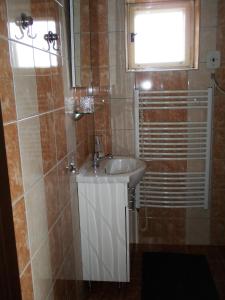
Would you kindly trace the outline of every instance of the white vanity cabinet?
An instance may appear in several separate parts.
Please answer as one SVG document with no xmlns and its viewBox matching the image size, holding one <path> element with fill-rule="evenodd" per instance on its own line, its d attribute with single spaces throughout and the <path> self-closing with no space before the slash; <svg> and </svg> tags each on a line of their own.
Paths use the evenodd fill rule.
<svg viewBox="0 0 225 300">
<path fill-rule="evenodd" d="M 128 282 L 130 278 L 129 237 L 129 221 L 127 179 L 123 182 L 108 182 L 103 180 L 99 183 L 95 181 L 81 182 L 85 180 L 78 180 L 78 186 L 79 204 L 80 218 L 81 240 L 82 248 L 83 280 L 94 281 Z"/>
</svg>

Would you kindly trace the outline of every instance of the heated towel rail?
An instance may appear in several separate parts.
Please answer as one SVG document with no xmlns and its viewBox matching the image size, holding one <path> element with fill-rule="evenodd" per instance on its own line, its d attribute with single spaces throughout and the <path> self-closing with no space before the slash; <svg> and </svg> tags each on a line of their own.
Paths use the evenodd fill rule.
<svg viewBox="0 0 225 300">
<path fill-rule="evenodd" d="M 208 208 L 210 176 L 211 135 L 212 127 L 212 88 L 206 90 L 187 90 L 165 91 L 152 91 L 150 92 L 135 90 L 135 124 L 136 146 L 136 156 L 146 161 L 148 166 L 146 173 L 138 188 L 137 197 L 137 207 L 201 207 Z M 179 115 L 183 115 L 183 119 L 179 120 Z"/>
</svg>

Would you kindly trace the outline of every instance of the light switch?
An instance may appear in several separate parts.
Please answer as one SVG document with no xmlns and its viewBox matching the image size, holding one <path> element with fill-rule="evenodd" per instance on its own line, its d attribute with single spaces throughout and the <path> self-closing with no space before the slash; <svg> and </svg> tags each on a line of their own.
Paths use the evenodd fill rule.
<svg viewBox="0 0 225 300">
<path fill-rule="evenodd" d="M 220 51 L 210 51 L 209 53 L 208 51 L 207 58 L 207 68 L 210 69 L 216 69 L 220 67 L 221 62 L 221 58 Z"/>
</svg>

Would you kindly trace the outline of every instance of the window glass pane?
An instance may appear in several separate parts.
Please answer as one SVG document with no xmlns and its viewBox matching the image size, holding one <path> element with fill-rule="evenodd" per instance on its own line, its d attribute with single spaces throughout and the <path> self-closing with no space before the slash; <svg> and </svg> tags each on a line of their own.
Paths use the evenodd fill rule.
<svg viewBox="0 0 225 300">
<path fill-rule="evenodd" d="M 134 55 L 135 57 L 135 64 L 147 64 L 170 63 L 176 62 L 177 63 L 181 63 L 185 61 L 185 10 L 181 8 L 179 9 L 154 9 L 142 11 L 140 10 L 135 12 L 134 19 L 135 45 Z"/>
<path fill-rule="evenodd" d="M 30 53 L 30 49 L 26 47 L 21 46 L 20 44 L 16 44 L 14 48 L 13 59 L 14 67 L 21 68 L 33 68 L 33 59 L 26 59 L 28 58 Z M 47 50 L 48 46 L 47 47 L 47 43 L 43 38 L 46 33 L 47 23 L 49 27 L 51 26 L 52 31 L 56 33 L 56 25 L 55 21 L 35 21 L 35 25 L 38 30 L 38 34 L 36 38 L 36 41 L 40 48 L 44 49 L 42 50 Z M 35 58 L 35 67 L 40 68 L 51 68 L 49 58 L 47 55 L 37 55 Z M 9 23 L 11 35 L 20 35 L 20 32 L 17 25 L 16 26 L 15 22 L 11 22 Z M 51 55 L 51 65 L 55 67 L 57 66 L 57 56 L 53 55 Z M 23 42 L 29 44 L 30 40 L 30 39 L 25 32 L 23 39 Z"/>
</svg>

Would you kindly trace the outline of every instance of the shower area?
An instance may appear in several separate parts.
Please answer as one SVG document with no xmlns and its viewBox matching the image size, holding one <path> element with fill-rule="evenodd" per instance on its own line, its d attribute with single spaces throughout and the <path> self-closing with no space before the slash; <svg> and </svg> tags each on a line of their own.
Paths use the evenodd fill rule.
<svg viewBox="0 0 225 300">
<path fill-rule="evenodd" d="M 99 41 L 98 54 L 105 59 L 99 61 L 99 70 L 104 80 L 101 84 L 102 88 L 109 90 L 111 134 L 112 138 L 112 153 L 116 155 L 139 156 L 147 162 L 148 167 L 144 178 L 137 193 L 139 195 L 138 212 L 130 212 L 130 237 L 133 244 L 133 261 L 131 265 L 131 276 L 140 283 L 141 271 L 139 265 L 144 251 L 169 251 L 204 254 L 211 258 L 210 267 L 216 278 L 218 286 L 224 296 L 224 269 L 223 265 L 225 238 L 225 187 L 224 180 L 225 176 L 224 127 L 225 97 L 223 92 L 216 86 L 211 74 L 214 72 L 220 87 L 224 87 L 224 68 L 225 56 L 224 47 L 225 43 L 224 34 L 224 1 L 215 1 L 208 0 L 201 1 L 200 18 L 200 33 L 199 66 L 198 70 L 166 71 L 125 72 L 126 65 L 125 36 L 124 22 L 126 13 L 123 1 L 109 1 L 97 5 L 100 26 L 98 31 Z M 216 50 L 221 54 L 221 63 L 218 69 L 208 69 L 207 62 L 209 53 Z M 135 3 L 141 1 L 132 1 L 126 0 L 125 3 Z M 103 16 L 107 15 L 106 21 Z"/>
<path fill-rule="evenodd" d="M 136 225 L 132 232 L 134 240 L 142 244 L 217 245 L 224 245 L 225 230 L 224 205 L 224 153 L 223 149 L 224 133 L 224 95 L 215 86 L 210 74 L 215 71 L 215 75 L 221 87 L 223 87 L 224 51 L 224 22 L 222 14 L 224 7 L 223 1 L 208 1 L 201 1 L 200 18 L 200 33 L 199 66 L 198 70 L 157 72 L 124 72 L 125 53 L 124 44 L 124 11 L 122 1 L 108 1 L 108 19 L 107 48 L 108 58 L 110 99 L 111 113 L 112 149 L 113 154 L 139 155 L 147 160 L 150 170 L 153 174 L 146 174 L 145 180 L 153 185 L 146 184 L 149 193 L 145 192 L 146 200 L 142 196 L 138 216 L 133 215 Z M 209 52 L 219 50 L 221 57 L 221 63 L 218 69 L 208 69 L 207 62 Z M 156 202 L 149 204 L 147 197 L 153 198 L 152 190 L 156 200 L 162 200 L 160 204 Z M 172 182 L 178 183 L 179 178 L 179 190 L 173 190 Z M 165 193 L 160 188 L 165 182 L 165 177 L 167 182 Z M 166 203 L 167 198 L 174 200 L 173 205 Z M 191 187 L 187 194 L 182 193 L 187 186 Z M 177 205 L 177 197 L 185 203 Z M 172 179 L 174 171 L 177 175 L 176 180 Z M 198 200 L 188 204 L 188 200 Z M 139 130 L 137 120 L 141 126 Z M 196 190 L 195 197 L 191 197 Z M 140 143 L 140 132 L 142 139 Z"/>
<path fill-rule="evenodd" d="M 225 0 L 201 0 L 200 19 L 199 68 L 194 70 L 126 72 L 125 30 L 126 4 L 153 1 L 115 0 L 74 0 L 76 27 L 74 35 L 75 42 L 77 87 L 71 89 L 70 78 L 70 61 L 68 53 L 68 21 L 69 9 L 64 0 L 0 0 L 0 95 L 8 168 L 11 201 L 10 205 L 15 235 L 15 251 L 17 255 L 16 270 L 19 280 L 17 287 L 21 292 L 22 300 L 72 299 L 99 300 L 101 295 L 118 299 L 120 293 L 125 295 L 125 299 L 138 298 L 142 276 L 140 264 L 144 251 L 182 251 L 188 253 L 205 254 L 210 260 L 210 267 L 220 292 L 224 297 L 225 220 L 225 94 Z M 139 157 L 146 161 L 148 167 L 144 178 L 136 192 L 139 200 L 136 209 L 130 211 L 131 283 L 125 290 L 109 286 L 93 285 L 91 290 L 83 281 L 81 251 L 78 198 L 75 174 L 68 171 L 72 162 L 78 170 L 88 157 L 94 153 L 94 136 L 98 136 L 102 144 L 102 152 L 120 156 Z M 74 98 L 77 103 L 82 96 L 93 96 L 95 110 L 94 114 L 86 115 L 75 122 L 68 113 L 68 99 Z M 216 50 L 220 52 L 220 66 L 214 70 L 207 67 L 208 54 Z M 32 30 L 19 28 L 14 22 L 31 16 L 33 20 Z"/>
</svg>

